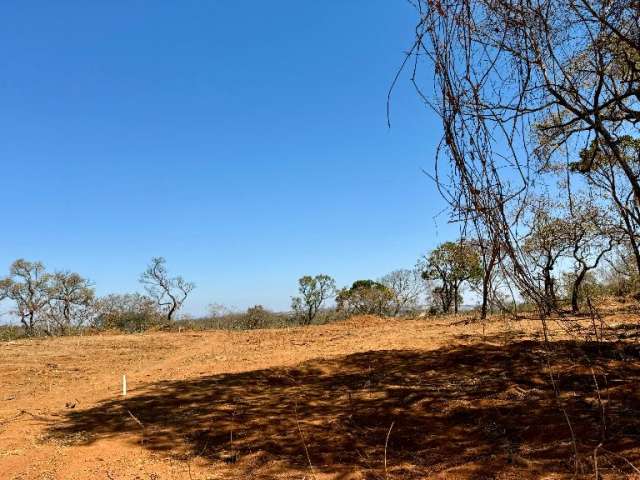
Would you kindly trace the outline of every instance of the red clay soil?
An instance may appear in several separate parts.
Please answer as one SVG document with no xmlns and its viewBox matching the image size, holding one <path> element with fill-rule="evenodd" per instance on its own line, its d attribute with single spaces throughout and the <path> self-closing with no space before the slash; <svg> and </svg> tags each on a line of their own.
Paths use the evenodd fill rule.
<svg viewBox="0 0 640 480">
<path fill-rule="evenodd" d="M 599 342 L 587 337 L 594 327 L 587 318 L 569 325 L 580 339 L 568 334 L 567 325 L 552 321 L 550 347 L 541 342 L 537 320 L 493 321 L 484 326 L 459 318 L 408 320 L 394 320 L 363 317 L 332 325 L 246 332 L 192 332 L 74 337 L 17 341 L 0 344 L 0 479 L 25 479 L 286 479 L 551 478 L 596 478 L 596 468 L 601 478 L 631 478 L 640 462 L 640 346 L 637 342 L 638 315 L 619 313 L 606 319 L 605 337 L 619 340 Z M 127 375 L 129 390 L 126 398 L 121 395 L 121 375 Z"/>
</svg>

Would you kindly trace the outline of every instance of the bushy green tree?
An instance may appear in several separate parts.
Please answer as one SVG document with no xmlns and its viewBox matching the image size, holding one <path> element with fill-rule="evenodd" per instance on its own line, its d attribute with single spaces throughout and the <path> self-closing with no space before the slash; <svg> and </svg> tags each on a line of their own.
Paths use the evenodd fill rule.
<svg viewBox="0 0 640 480">
<path fill-rule="evenodd" d="M 465 282 L 476 282 L 482 280 L 482 270 L 479 253 L 474 246 L 464 241 L 454 242 L 449 241 L 441 244 L 428 255 L 423 266 L 422 275 L 424 279 L 436 281 L 440 284 L 437 287 L 436 296 L 440 299 L 443 312 L 448 313 L 453 305 L 454 312 L 457 313 L 459 308 L 462 287 Z"/>
<path fill-rule="evenodd" d="M 312 323 L 323 303 L 334 295 L 336 291 L 336 287 L 335 280 L 331 277 L 324 274 L 313 276 L 303 276 L 298 280 L 299 286 L 299 296 L 292 298 L 292 309 L 297 317 L 301 319 L 303 324 L 307 325 Z"/>
<path fill-rule="evenodd" d="M 370 280 L 359 280 L 354 282 L 350 288 L 344 288 L 339 291 L 336 297 L 336 302 L 338 310 L 349 314 L 365 314 L 384 315 L 389 314 L 392 308 L 391 304 L 394 298 L 394 294 L 392 290 L 381 283 Z"/>
</svg>

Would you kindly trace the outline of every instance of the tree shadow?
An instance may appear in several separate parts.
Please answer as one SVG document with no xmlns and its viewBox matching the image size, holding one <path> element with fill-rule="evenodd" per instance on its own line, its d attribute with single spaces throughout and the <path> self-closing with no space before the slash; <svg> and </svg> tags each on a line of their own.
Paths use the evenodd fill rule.
<svg viewBox="0 0 640 480">
<path fill-rule="evenodd" d="M 181 458 L 199 456 L 232 469 L 233 477 L 272 478 L 278 473 L 309 470 L 338 475 L 358 470 L 363 478 L 423 478 L 446 470 L 464 478 L 493 478 L 498 472 L 511 472 L 537 479 L 542 473 L 573 474 L 577 466 L 581 474 L 592 472 L 593 449 L 600 443 L 600 473 L 630 471 L 626 460 L 640 459 L 640 419 L 638 350 L 632 345 L 555 342 L 550 353 L 537 341 L 518 341 L 505 346 L 488 343 L 428 350 L 374 351 L 306 362 L 293 368 L 276 368 L 155 383 L 127 399 L 106 401 L 90 409 L 66 412 L 64 423 L 49 427 L 51 438 L 82 438 L 82 444 L 129 433 L 129 441 L 142 443 L 145 448 Z M 561 394 L 558 402 L 551 387 L 549 365 Z M 575 437 L 578 456 L 576 460 L 570 427 L 561 409 L 565 409 Z M 606 429 L 601 431 L 603 403 Z M 385 443 L 387 467 L 385 475 Z"/>
</svg>

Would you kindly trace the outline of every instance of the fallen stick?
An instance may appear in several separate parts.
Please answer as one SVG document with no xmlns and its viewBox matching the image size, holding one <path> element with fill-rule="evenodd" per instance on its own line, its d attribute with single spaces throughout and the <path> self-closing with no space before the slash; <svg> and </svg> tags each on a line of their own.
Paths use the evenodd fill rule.
<svg viewBox="0 0 640 480">
<path fill-rule="evenodd" d="M 145 432 L 145 428 L 143 423 L 134 415 L 128 410 L 126 410 L 129 416 L 140 426 L 142 430 L 142 434 L 141 443 L 142 445 L 144 442 Z"/>
</svg>

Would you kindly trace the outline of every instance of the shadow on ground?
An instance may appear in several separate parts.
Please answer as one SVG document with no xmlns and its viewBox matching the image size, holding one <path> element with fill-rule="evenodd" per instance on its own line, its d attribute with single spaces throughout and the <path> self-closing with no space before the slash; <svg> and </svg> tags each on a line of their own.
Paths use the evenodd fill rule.
<svg viewBox="0 0 640 480">
<path fill-rule="evenodd" d="M 542 344 L 532 341 L 517 341 L 504 346 L 486 343 L 427 351 L 373 351 L 336 358 L 306 362 L 294 368 L 274 368 L 243 373 L 206 376 L 184 381 L 160 382 L 125 400 L 107 401 L 89 410 L 68 412 L 63 423 L 49 428 L 52 438 L 83 438 L 88 443 L 104 438 L 125 435 L 149 449 L 182 458 L 200 456 L 231 470 L 233 478 L 271 478 L 282 472 L 310 472 L 334 474 L 338 477 L 357 470 L 362 478 L 424 478 L 446 470 L 448 478 L 492 478 L 499 473 L 539 479 L 542 473 L 571 477 L 576 470 L 593 478 L 593 453 L 597 443 L 600 473 L 614 477 L 633 470 L 629 463 L 640 459 L 640 414 L 638 350 L 634 345 L 554 343 L 551 354 L 546 354 Z M 561 394 L 559 407 L 551 387 L 548 364 L 552 369 Z M 562 409 L 567 412 L 579 452 L 576 459 L 570 430 Z M 385 443 L 387 438 L 387 471 L 385 476 Z M 597 381 L 602 404 L 597 399 Z M 144 425 L 144 431 L 133 417 Z"/>
</svg>

